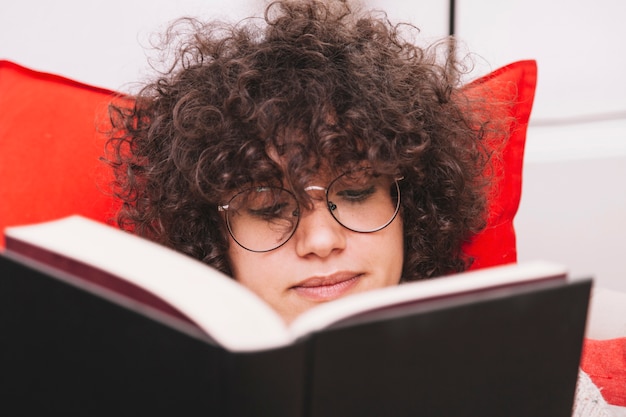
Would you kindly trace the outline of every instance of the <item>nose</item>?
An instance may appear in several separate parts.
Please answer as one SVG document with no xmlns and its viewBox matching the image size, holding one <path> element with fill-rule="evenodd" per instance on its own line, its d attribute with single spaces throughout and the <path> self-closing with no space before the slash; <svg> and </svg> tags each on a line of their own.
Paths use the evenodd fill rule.
<svg viewBox="0 0 626 417">
<path fill-rule="evenodd" d="M 325 200 L 315 202 L 313 209 L 302 211 L 298 227 L 292 239 L 296 239 L 296 253 L 301 257 L 309 257 L 313 256 L 325 258 L 336 252 L 343 250 L 346 245 L 346 234 L 347 230 L 340 225 L 332 216 L 326 206 Z"/>
</svg>

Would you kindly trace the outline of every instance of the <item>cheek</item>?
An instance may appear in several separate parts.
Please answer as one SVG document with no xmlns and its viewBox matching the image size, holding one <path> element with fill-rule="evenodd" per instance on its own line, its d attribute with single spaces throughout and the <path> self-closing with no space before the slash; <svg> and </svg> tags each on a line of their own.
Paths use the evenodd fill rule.
<svg viewBox="0 0 626 417">
<path fill-rule="evenodd" d="M 386 246 L 385 255 L 389 261 L 388 265 L 390 272 L 391 270 L 390 278 L 396 285 L 400 281 L 403 268 L 404 256 L 404 239 L 403 224 L 401 218 L 399 217 L 387 228 L 390 228 L 389 232 L 388 241 Z"/>
<path fill-rule="evenodd" d="M 249 272 L 253 269 L 253 264 L 256 264 L 258 269 L 258 262 L 253 262 L 250 256 L 252 253 L 242 248 L 235 243 L 231 241 L 228 253 L 229 260 L 231 267 L 233 278 L 243 284 L 246 285 L 244 277 L 250 276 Z"/>
<path fill-rule="evenodd" d="M 353 243 L 361 248 L 359 257 L 365 259 L 371 269 L 375 273 L 376 287 L 395 285 L 399 283 L 402 275 L 404 256 L 404 239 L 402 221 L 399 218 L 386 228 L 376 233 L 369 235 L 361 235 L 361 241 Z"/>
<path fill-rule="evenodd" d="M 264 298 L 270 293 L 280 287 L 282 279 L 281 271 L 284 271 L 284 256 L 281 256 L 280 248 L 274 251 L 266 253 L 255 253 L 246 250 L 234 243 L 229 249 L 228 254 L 233 278 L 238 282 Z"/>
</svg>

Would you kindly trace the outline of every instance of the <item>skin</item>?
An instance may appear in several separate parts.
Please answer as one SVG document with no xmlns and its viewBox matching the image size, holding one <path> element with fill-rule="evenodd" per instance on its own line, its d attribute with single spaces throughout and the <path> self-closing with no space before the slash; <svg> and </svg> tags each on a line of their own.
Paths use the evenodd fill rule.
<svg viewBox="0 0 626 417">
<path fill-rule="evenodd" d="M 305 311 L 317 305 L 349 295 L 378 288 L 396 285 L 400 282 L 403 260 L 403 225 L 399 214 L 388 227 L 373 233 L 359 233 L 348 230 L 335 221 L 326 207 L 322 190 L 312 190 L 311 194 L 315 200 L 314 209 L 302 211 L 299 225 L 291 239 L 282 246 L 270 252 L 260 253 L 251 252 L 241 247 L 231 239 L 228 253 L 235 279 L 266 301 L 288 324 Z"/>
</svg>

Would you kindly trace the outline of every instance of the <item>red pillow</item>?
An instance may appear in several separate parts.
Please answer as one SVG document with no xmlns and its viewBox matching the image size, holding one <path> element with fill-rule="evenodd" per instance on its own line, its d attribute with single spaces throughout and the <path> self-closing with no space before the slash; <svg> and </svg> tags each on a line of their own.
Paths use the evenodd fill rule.
<svg viewBox="0 0 626 417">
<path fill-rule="evenodd" d="M 103 153 L 104 137 L 98 133 L 97 123 L 106 123 L 106 107 L 114 92 L 73 81 L 59 76 L 34 71 L 7 61 L 0 61 L 0 179 L 0 230 L 10 225 L 40 222 L 73 214 L 81 214 L 87 217 L 106 222 L 115 212 L 118 204 L 101 190 L 110 180 L 111 174 L 98 159 Z M 475 258 L 473 269 L 516 261 L 515 235 L 512 223 L 520 200 L 522 163 L 526 129 L 532 105 L 536 79 L 536 65 L 534 61 L 520 61 L 502 68 L 469 84 L 464 90 L 467 95 L 494 105 L 486 117 L 509 122 L 510 136 L 503 150 L 498 168 L 503 174 L 491 189 L 489 206 L 490 214 L 487 228 L 475 237 L 465 248 L 466 252 Z M 0 233 L 0 249 L 3 245 L 3 237 Z"/>
<path fill-rule="evenodd" d="M 626 407 L 626 337 L 605 340 L 585 339 L 581 363 L 581 367 L 589 376 L 594 383 L 599 389 L 604 399 L 610 404 L 618 406 Z"/>
<path fill-rule="evenodd" d="M 45 221 L 73 214 L 80 214 L 96 220 L 106 221 L 116 212 L 116 202 L 101 190 L 111 179 L 107 168 L 98 159 L 103 153 L 104 137 L 98 133 L 97 123 L 105 121 L 107 104 L 113 96 L 111 91 L 82 84 L 62 77 L 34 71 L 7 61 L 0 61 L 0 179 L 0 231 L 7 226 Z M 4 233 L 0 233 L 0 248 L 4 247 Z"/>
<path fill-rule="evenodd" d="M 504 127 L 508 134 L 507 138 L 490 138 L 493 154 L 494 180 L 490 188 L 488 198 L 488 219 L 486 229 L 478 234 L 464 247 L 464 251 L 475 259 L 470 269 L 475 269 L 515 262 L 517 257 L 515 234 L 513 221 L 518 209 L 521 195 L 523 157 L 528 123 L 533 103 L 537 77 L 537 67 L 534 59 L 512 63 L 476 80 L 465 87 L 465 93 L 471 99 L 485 104 L 482 108 L 486 119 L 498 124 L 504 123 Z"/>
</svg>

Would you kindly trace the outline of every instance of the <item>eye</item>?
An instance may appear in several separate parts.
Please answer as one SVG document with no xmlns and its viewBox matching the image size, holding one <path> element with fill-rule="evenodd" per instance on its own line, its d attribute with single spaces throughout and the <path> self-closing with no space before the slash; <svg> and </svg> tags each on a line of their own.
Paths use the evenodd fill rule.
<svg viewBox="0 0 626 417">
<path fill-rule="evenodd" d="M 342 199 L 346 201 L 353 202 L 359 202 L 364 201 L 376 193 L 376 188 L 373 184 L 365 188 L 348 188 L 341 190 L 337 191 L 335 194 Z"/>
<path fill-rule="evenodd" d="M 289 210 L 290 204 L 286 202 L 282 203 L 278 203 L 266 206 L 251 208 L 253 207 L 249 207 L 247 211 L 249 215 L 262 219 L 266 220 L 270 220 L 280 218 L 284 218 L 289 217 Z"/>
</svg>

